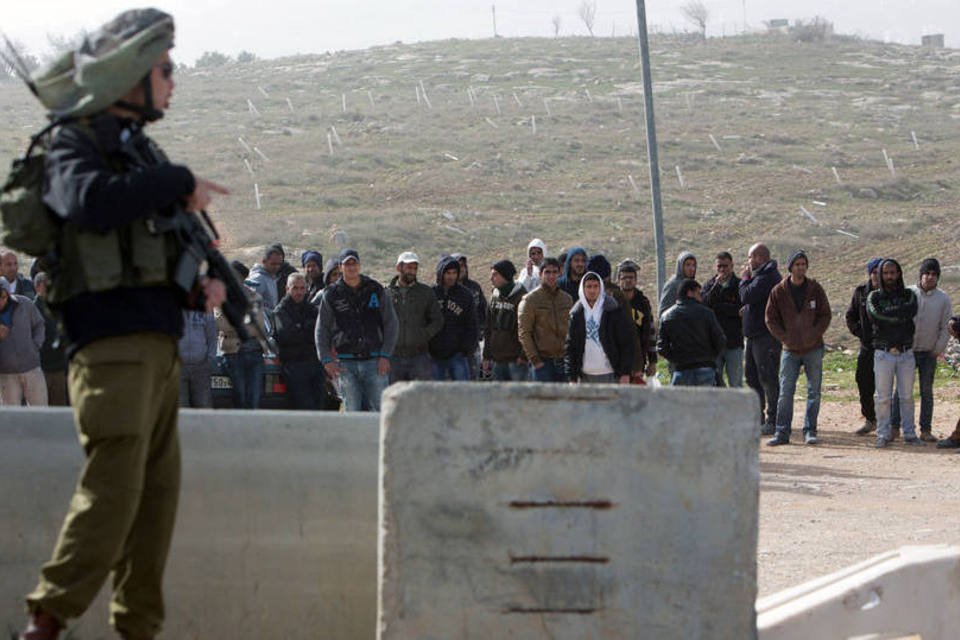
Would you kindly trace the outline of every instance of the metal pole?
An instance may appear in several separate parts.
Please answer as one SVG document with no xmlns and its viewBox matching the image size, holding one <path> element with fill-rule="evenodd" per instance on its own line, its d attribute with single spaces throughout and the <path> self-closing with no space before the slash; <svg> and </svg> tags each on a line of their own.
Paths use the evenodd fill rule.
<svg viewBox="0 0 960 640">
<path fill-rule="evenodd" d="M 491 8 L 492 8 L 493 30 L 493 34 L 495 39 L 496 38 L 498 34 L 497 35 L 496 18 L 496 13 L 495 4 L 493 4 Z"/>
<path fill-rule="evenodd" d="M 657 295 L 658 299 L 666 280 L 665 249 L 660 183 L 660 175 L 655 123 L 648 38 L 644 0 L 637 0 L 638 36 L 641 62 L 647 139 L 648 159 L 650 178 L 657 270 Z"/>
</svg>

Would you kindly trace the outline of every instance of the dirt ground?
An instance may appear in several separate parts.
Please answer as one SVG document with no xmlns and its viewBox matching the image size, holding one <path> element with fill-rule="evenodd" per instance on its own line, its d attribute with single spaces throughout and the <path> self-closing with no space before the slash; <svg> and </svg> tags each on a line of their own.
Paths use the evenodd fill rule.
<svg viewBox="0 0 960 640">
<path fill-rule="evenodd" d="M 873 448 L 874 437 L 857 436 L 853 433 L 862 423 L 857 402 L 849 403 L 823 403 L 819 418 L 819 446 L 803 446 L 797 425 L 802 424 L 803 406 L 796 404 L 792 445 L 779 447 L 760 446 L 761 483 L 758 558 L 758 593 L 762 597 L 905 545 L 948 543 L 960 545 L 960 457 L 955 450 L 940 450 L 932 442 L 923 447 L 904 445 L 900 439 L 881 451 Z M 960 403 L 939 401 L 934 408 L 933 433 L 939 437 L 949 435 L 960 416 Z"/>
</svg>

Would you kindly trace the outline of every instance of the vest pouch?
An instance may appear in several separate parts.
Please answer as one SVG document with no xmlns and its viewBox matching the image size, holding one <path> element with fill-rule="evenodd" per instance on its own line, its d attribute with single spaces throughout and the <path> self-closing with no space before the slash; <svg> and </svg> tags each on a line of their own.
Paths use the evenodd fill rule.
<svg viewBox="0 0 960 640">
<path fill-rule="evenodd" d="M 130 245 L 132 265 L 136 275 L 135 280 L 137 286 L 150 286 L 169 283 L 168 274 L 166 235 L 161 233 L 151 233 L 146 219 L 139 219 L 130 224 Z"/>
<path fill-rule="evenodd" d="M 104 291 L 115 288 L 121 285 L 123 273 L 119 234 L 116 230 L 103 234 L 85 231 L 78 231 L 74 237 L 78 261 L 83 273 L 87 290 L 93 292 Z"/>
<path fill-rule="evenodd" d="M 55 244 L 60 232 L 60 223 L 42 201 L 42 194 L 44 178 L 44 154 L 39 153 L 14 160 L 9 174 L 0 195 L 0 208 L 4 230 L 2 238 L 3 245 L 31 256 L 38 257 L 46 255 Z"/>
</svg>

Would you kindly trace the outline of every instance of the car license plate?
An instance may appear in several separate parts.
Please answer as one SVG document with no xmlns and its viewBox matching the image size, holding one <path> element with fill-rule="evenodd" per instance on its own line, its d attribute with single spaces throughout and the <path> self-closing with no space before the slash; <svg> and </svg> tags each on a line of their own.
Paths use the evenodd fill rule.
<svg viewBox="0 0 960 640">
<path fill-rule="evenodd" d="M 228 376 L 215 375 L 211 377 L 211 388 L 218 390 L 227 390 L 233 388 L 232 382 Z"/>
</svg>

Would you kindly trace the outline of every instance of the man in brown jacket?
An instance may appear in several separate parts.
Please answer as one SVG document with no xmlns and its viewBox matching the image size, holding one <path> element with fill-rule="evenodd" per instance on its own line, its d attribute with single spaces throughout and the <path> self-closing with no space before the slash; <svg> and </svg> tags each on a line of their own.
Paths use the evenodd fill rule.
<svg viewBox="0 0 960 640">
<path fill-rule="evenodd" d="M 809 262 L 805 251 L 799 250 L 790 256 L 788 263 L 789 274 L 771 291 L 766 308 L 765 321 L 770 332 L 783 346 L 780 362 L 779 389 L 775 436 L 766 443 L 770 446 L 787 444 L 790 438 L 794 395 L 799 372 L 803 367 L 807 380 L 807 399 L 803 430 L 805 444 L 817 444 L 817 422 L 819 410 L 824 345 L 823 336 L 832 318 L 827 297 L 821 285 L 806 275 Z"/>
<path fill-rule="evenodd" d="M 566 382 L 564 365 L 565 345 L 569 320 L 569 313 L 573 305 L 573 298 L 556 285 L 561 271 L 559 263 L 555 258 L 545 258 L 541 265 L 541 284 L 523 298 L 519 306 L 518 331 L 520 341 L 527 359 L 531 366 L 533 380 L 539 382 Z"/>
</svg>

